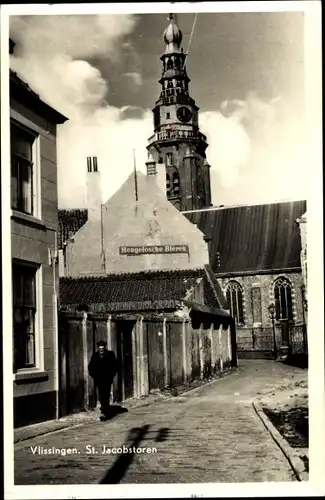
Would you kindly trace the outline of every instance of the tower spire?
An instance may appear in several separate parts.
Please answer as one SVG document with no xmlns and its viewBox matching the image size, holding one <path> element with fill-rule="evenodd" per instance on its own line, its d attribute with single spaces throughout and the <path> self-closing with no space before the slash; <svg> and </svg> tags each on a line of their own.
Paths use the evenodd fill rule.
<svg viewBox="0 0 325 500">
<path fill-rule="evenodd" d="M 166 46 L 165 51 L 161 56 L 162 72 L 159 82 L 161 86 L 161 92 L 153 110 L 154 120 L 154 134 L 149 140 L 148 151 L 156 162 L 156 169 L 159 170 L 159 164 L 163 163 L 166 167 L 166 196 L 173 205 L 181 210 L 189 210 L 210 205 L 209 195 L 202 178 L 209 169 L 204 169 L 205 151 L 208 145 L 205 136 L 199 131 L 198 116 L 199 109 L 189 94 L 189 79 L 185 65 L 186 55 L 183 51 L 182 46 L 183 35 L 177 24 L 176 15 L 172 13 L 168 16 L 169 23 L 163 34 L 163 39 Z M 211 180 L 207 179 L 207 186 Z"/>
</svg>

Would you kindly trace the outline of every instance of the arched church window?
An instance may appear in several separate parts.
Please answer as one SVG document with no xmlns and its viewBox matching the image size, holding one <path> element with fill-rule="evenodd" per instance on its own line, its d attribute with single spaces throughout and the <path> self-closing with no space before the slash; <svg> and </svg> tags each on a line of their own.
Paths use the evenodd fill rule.
<svg viewBox="0 0 325 500">
<path fill-rule="evenodd" d="M 227 300 L 229 307 L 231 315 L 235 320 L 236 325 L 244 325 L 243 304 L 243 293 L 241 285 L 235 281 L 230 281 L 227 286 L 226 293 Z"/>
<path fill-rule="evenodd" d="M 167 197 L 169 197 L 171 193 L 170 190 L 170 177 L 168 173 L 166 175 L 166 191 Z"/>
<path fill-rule="evenodd" d="M 274 284 L 274 293 L 276 312 L 276 319 L 279 320 L 284 319 L 289 320 L 293 320 L 292 303 L 292 286 L 289 280 L 281 277 L 276 280 Z"/>
<path fill-rule="evenodd" d="M 173 177 L 173 195 L 175 196 L 179 196 L 179 177 L 178 173 L 174 172 Z"/>
</svg>

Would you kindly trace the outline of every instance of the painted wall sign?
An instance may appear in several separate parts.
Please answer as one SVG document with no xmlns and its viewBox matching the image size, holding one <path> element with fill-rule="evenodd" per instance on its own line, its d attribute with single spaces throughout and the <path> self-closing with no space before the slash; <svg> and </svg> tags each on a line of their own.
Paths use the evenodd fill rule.
<svg viewBox="0 0 325 500">
<path fill-rule="evenodd" d="M 189 249 L 188 245 L 154 245 L 150 246 L 123 246 L 119 247 L 119 251 L 120 255 L 133 255 L 154 254 L 161 254 L 184 253 L 189 253 Z"/>
</svg>

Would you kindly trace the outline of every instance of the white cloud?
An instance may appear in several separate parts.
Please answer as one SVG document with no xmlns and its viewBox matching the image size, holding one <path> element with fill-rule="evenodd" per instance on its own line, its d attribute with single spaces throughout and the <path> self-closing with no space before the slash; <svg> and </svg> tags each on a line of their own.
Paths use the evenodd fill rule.
<svg viewBox="0 0 325 500">
<path fill-rule="evenodd" d="M 11 58 L 11 67 L 46 101 L 68 117 L 69 121 L 58 129 L 59 205 L 63 207 L 82 207 L 85 201 L 86 156 L 97 156 L 103 179 L 103 194 L 106 199 L 115 192 L 133 170 L 133 149 L 136 149 L 137 168 L 145 172 L 146 150 L 147 139 L 153 131 L 151 111 L 125 106 L 120 109 L 106 104 L 104 99 L 110 86 L 97 69 L 86 62 L 86 58 L 104 58 L 111 64 L 118 65 L 122 57 L 123 48 L 133 47 L 126 38 L 135 27 L 136 19 L 128 15 L 108 15 L 104 16 L 35 16 L 15 17 L 11 19 L 11 35 L 17 43 L 17 55 Z M 219 204 L 257 202 L 290 197 L 303 198 L 306 181 L 306 171 L 303 152 L 303 134 L 300 122 L 293 119 L 291 111 L 280 98 L 263 99 L 251 93 L 245 100 L 233 100 L 224 102 L 220 112 L 214 111 L 202 113 L 200 119 L 202 131 L 208 136 L 209 147 L 207 151 L 209 161 L 212 167 L 212 177 L 218 184 L 212 184 L 213 202 Z M 137 84 L 141 85 L 141 74 L 136 72 L 125 74 Z"/>
<path fill-rule="evenodd" d="M 201 117 L 202 131 L 208 135 L 209 146 L 207 153 L 211 166 L 211 176 L 218 185 L 212 183 L 212 194 L 217 192 L 217 196 L 212 201 L 217 204 L 250 203 L 264 203 L 270 201 L 288 199 L 305 199 L 307 195 L 306 188 L 308 184 L 308 171 L 306 167 L 304 132 L 304 124 L 302 120 L 296 120 L 292 109 L 278 96 L 268 99 L 262 98 L 252 92 L 245 100 L 238 100 L 226 101 L 221 105 L 222 114 L 217 112 L 203 113 Z"/>
<path fill-rule="evenodd" d="M 240 173 L 240 169 L 247 161 L 250 150 L 250 138 L 241 124 L 235 116 L 228 118 L 218 112 L 206 112 L 201 115 L 200 120 L 202 132 L 206 134 L 208 139 L 209 147 L 207 151 L 207 156 L 213 170 L 218 172 L 222 186 L 227 187 L 233 184 L 238 178 Z"/>
<path fill-rule="evenodd" d="M 38 16 L 16 17 L 11 19 L 11 35 L 17 43 L 17 55 L 11 58 L 11 66 L 43 99 L 68 117 L 69 121 L 58 127 L 58 159 L 59 203 L 60 207 L 72 207 L 83 206 L 85 202 L 86 156 L 97 156 L 99 165 L 103 178 L 103 193 L 106 198 L 114 193 L 133 169 L 133 148 L 136 148 L 139 168 L 143 170 L 146 157 L 145 142 L 151 133 L 151 116 L 145 113 L 138 119 L 125 119 L 125 108 L 119 109 L 103 103 L 109 84 L 102 77 L 99 71 L 83 59 L 94 57 L 104 57 L 113 64 L 117 64 L 122 56 L 121 49 L 123 43 L 128 45 L 124 37 L 131 32 L 135 25 L 135 20 L 132 16 L 120 15 L 106 16 Z M 142 75 L 135 73 L 130 75 L 138 85 Z"/>
<path fill-rule="evenodd" d="M 135 85 L 137 86 L 141 86 L 142 82 L 142 77 L 141 73 L 137 72 L 128 72 L 130 73 L 125 73 L 124 76 L 130 78 Z"/>
</svg>

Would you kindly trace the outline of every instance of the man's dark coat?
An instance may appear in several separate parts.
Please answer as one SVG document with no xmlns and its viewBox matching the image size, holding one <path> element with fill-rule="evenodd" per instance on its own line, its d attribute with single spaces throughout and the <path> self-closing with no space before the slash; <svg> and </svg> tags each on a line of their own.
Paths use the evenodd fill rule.
<svg viewBox="0 0 325 500">
<path fill-rule="evenodd" d="M 111 384 L 115 375 L 116 375 L 118 367 L 117 364 L 117 360 L 114 352 L 112 351 L 105 350 L 102 357 L 100 356 L 99 352 L 93 353 L 88 368 L 90 376 L 94 379 L 95 384 L 98 386 L 102 385 Z"/>
</svg>

